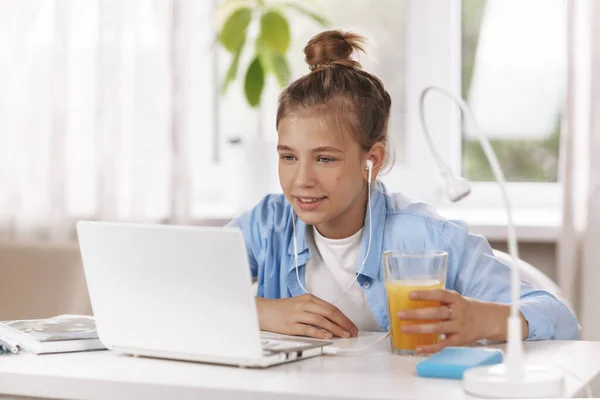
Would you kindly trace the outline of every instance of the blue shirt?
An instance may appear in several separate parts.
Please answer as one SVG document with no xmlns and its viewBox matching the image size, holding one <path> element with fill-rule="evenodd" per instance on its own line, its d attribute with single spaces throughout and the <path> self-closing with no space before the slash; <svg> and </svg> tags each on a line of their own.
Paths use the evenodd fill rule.
<svg viewBox="0 0 600 400">
<path fill-rule="evenodd" d="M 401 194 L 388 194 L 384 184 L 377 180 L 372 190 L 371 199 L 373 225 L 371 250 L 362 272 L 357 280 L 364 290 L 365 296 L 374 316 L 383 331 L 388 331 L 389 320 L 382 264 L 382 253 L 386 250 L 407 250 L 428 249 L 445 250 L 448 254 L 446 288 L 475 299 L 506 304 L 510 303 L 510 268 L 496 259 L 489 244 L 483 237 L 469 233 L 467 225 L 463 222 L 443 219 L 428 204 L 411 202 Z M 259 204 L 230 223 L 242 230 L 245 239 L 251 271 L 258 283 L 258 297 L 285 298 L 305 294 L 298 283 L 295 271 L 292 219 L 294 215 L 292 207 L 282 194 L 273 194 L 265 197 Z M 579 338 L 579 326 L 576 318 L 564 304 L 548 292 L 537 289 L 522 279 L 520 309 L 529 326 L 528 340 L 555 339 L 569 340 Z M 304 286 L 305 266 L 311 255 L 306 239 L 307 225 L 297 218 L 296 226 L 298 253 L 299 275 Z M 369 238 L 369 234 L 363 234 L 360 253 L 356 268 L 357 274 L 365 256 Z M 365 227 L 370 222 L 367 212 Z"/>
</svg>

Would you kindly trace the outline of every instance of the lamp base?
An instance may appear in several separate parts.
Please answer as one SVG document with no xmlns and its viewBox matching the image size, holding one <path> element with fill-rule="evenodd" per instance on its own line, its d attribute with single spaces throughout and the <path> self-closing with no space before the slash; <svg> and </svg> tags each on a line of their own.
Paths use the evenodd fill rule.
<svg viewBox="0 0 600 400">
<path fill-rule="evenodd" d="M 502 363 L 497 365 L 478 367 L 467 370 L 464 374 L 463 379 L 463 387 L 467 394 L 473 397 L 484 398 L 545 398 L 564 397 L 564 374 L 559 368 L 551 366 L 536 364 L 525 364 L 523 370 L 523 375 L 519 381 L 514 382 L 507 380 L 506 368 L 506 364 Z"/>
</svg>

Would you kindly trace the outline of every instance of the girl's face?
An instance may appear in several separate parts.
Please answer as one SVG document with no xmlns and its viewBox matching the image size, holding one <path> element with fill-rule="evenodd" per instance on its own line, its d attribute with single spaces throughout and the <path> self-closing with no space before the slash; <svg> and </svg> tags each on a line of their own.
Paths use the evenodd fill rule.
<svg viewBox="0 0 600 400">
<path fill-rule="evenodd" d="M 321 118 L 294 116 L 281 119 L 278 128 L 279 178 L 283 193 L 301 220 L 310 225 L 315 225 L 321 234 L 330 238 L 342 238 L 350 236 L 358 231 L 363 226 L 367 199 L 367 174 L 365 170 L 366 154 L 362 151 L 358 142 L 350 134 L 343 135 L 340 128 L 335 128 L 336 123 L 328 123 Z"/>
</svg>

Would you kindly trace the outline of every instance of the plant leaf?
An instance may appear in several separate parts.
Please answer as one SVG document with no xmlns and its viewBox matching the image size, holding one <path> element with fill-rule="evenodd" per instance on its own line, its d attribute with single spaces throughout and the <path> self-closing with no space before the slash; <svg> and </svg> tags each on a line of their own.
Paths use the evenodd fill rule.
<svg viewBox="0 0 600 400">
<path fill-rule="evenodd" d="M 265 76 L 264 71 L 258 56 L 256 56 L 250 64 L 245 77 L 244 89 L 248 103 L 252 107 L 256 107 L 260 102 L 261 95 L 264 87 Z"/>
<path fill-rule="evenodd" d="M 252 10 L 246 6 L 233 11 L 226 20 L 219 34 L 219 42 L 231 53 L 236 53 L 243 45 L 246 38 L 246 32 L 252 16 Z"/>
<path fill-rule="evenodd" d="M 229 84 L 234 80 L 237 75 L 237 71 L 239 66 L 239 62 L 242 51 L 242 46 L 235 53 L 231 63 L 226 74 L 224 82 L 223 81 L 222 91 L 223 95 L 227 89 Z"/>
<path fill-rule="evenodd" d="M 273 74 L 281 87 L 286 86 L 289 82 L 291 74 L 289 63 L 286 57 L 269 49 L 259 37 L 256 41 L 255 48 L 255 53 L 259 58 L 264 71 L 265 77 L 269 74 Z"/>
<path fill-rule="evenodd" d="M 262 45 L 260 40 L 257 40 L 256 48 L 255 53 L 260 59 L 265 75 L 274 72 L 273 60 L 273 56 L 274 52 L 270 50 L 263 44 Z"/>
<path fill-rule="evenodd" d="M 310 18 L 322 26 L 326 27 L 330 25 L 330 23 L 327 18 L 315 12 L 303 7 L 296 3 L 286 3 L 282 6 L 292 8 Z"/>
<path fill-rule="evenodd" d="M 273 74 L 281 87 L 287 86 L 291 75 L 290 67 L 286 57 L 267 48 L 257 39 L 256 48 L 256 53 L 259 58 L 264 71 L 265 77 L 269 74 Z"/>
<path fill-rule="evenodd" d="M 260 38 L 268 48 L 280 54 L 285 54 L 290 44 L 290 28 L 287 20 L 280 12 L 273 10 L 271 10 L 264 13 L 261 17 L 261 27 Z"/>
<path fill-rule="evenodd" d="M 273 53 L 271 58 L 272 64 L 272 71 L 281 87 L 286 86 L 289 82 L 291 74 L 289 65 L 288 61 L 286 57 L 279 54 Z"/>
</svg>

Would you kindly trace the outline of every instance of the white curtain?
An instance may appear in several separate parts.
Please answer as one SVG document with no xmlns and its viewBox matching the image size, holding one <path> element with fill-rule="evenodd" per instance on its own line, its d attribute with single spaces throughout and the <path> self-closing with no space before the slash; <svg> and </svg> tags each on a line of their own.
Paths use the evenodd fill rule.
<svg viewBox="0 0 600 400">
<path fill-rule="evenodd" d="M 569 85 L 566 117 L 567 127 L 562 144 L 564 189 L 563 228 L 558 247 L 558 270 L 559 284 L 576 308 L 579 319 L 582 325 L 582 337 L 587 340 L 600 340 L 600 321 L 597 317 L 600 307 L 600 291 L 597 286 L 600 281 L 600 161 L 600 151 L 600 4 L 595 1 L 570 1 L 569 20 Z"/>
<path fill-rule="evenodd" d="M 591 68 L 590 125 L 590 133 L 587 154 L 590 161 L 588 187 L 587 222 L 587 228 L 584 240 L 583 262 L 582 269 L 582 300 L 581 315 L 584 332 L 584 339 L 593 340 L 600 340 L 600 321 L 598 317 L 600 310 L 600 291 L 598 287 L 600 280 L 600 157 L 597 157 L 600 153 L 600 3 L 591 0 L 591 10 L 590 14 L 591 22 Z"/>
<path fill-rule="evenodd" d="M 205 166 L 212 165 L 215 145 L 215 90 L 211 47 L 214 40 L 212 21 L 212 2 L 189 0 L 17 0 L 0 2 L 0 237 L 68 239 L 72 237 L 74 221 L 86 218 L 118 220 L 188 222 L 194 201 L 201 200 Z"/>
</svg>

